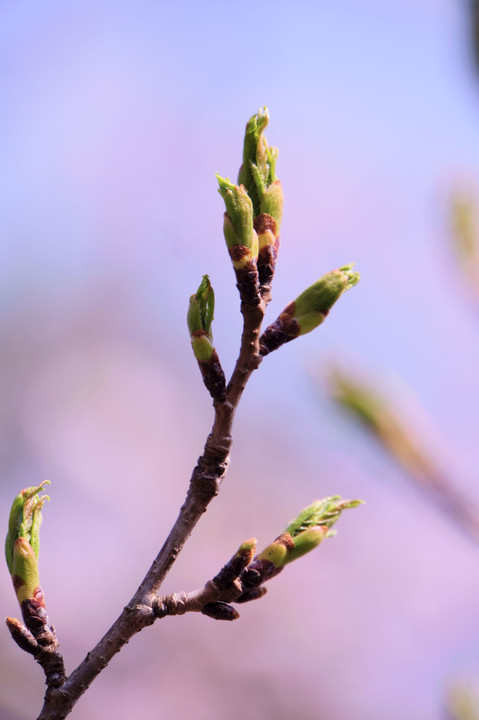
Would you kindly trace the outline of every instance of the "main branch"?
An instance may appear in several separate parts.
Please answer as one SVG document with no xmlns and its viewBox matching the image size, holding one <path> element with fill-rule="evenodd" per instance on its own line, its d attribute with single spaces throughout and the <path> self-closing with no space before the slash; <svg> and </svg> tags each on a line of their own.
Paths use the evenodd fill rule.
<svg viewBox="0 0 479 720">
<path fill-rule="evenodd" d="M 133 597 L 104 636 L 66 680 L 60 688 L 49 687 L 46 692 L 44 705 L 37 720 L 62 720 L 68 716 L 74 705 L 112 658 L 133 636 L 147 626 L 153 624 L 156 618 L 153 605 L 162 583 L 198 522 L 210 503 L 217 494 L 228 467 L 232 440 L 232 427 L 235 412 L 247 383 L 252 373 L 260 364 L 259 343 L 260 330 L 265 310 L 264 301 L 243 302 L 241 308 L 244 320 L 244 325 L 239 356 L 228 386 L 225 401 L 215 404 L 215 414 L 212 429 L 205 444 L 204 451 L 192 473 L 186 499 L 165 542 Z"/>
</svg>

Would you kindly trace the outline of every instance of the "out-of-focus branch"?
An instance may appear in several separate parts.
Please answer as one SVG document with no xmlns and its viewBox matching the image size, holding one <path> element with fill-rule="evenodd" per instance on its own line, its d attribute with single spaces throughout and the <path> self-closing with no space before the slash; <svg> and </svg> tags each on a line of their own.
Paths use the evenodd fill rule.
<svg viewBox="0 0 479 720">
<path fill-rule="evenodd" d="M 448 716 L 448 720 L 479 720 L 479 696 L 477 692 L 470 687 L 465 685 L 454 685 L 449 691 L 446 698 L 446 708 Z"/>
<path fill-rule="evenodd" d="M 472 194 L 461 193 L 457 192 L 451 199 L 451 235 L 452 247 L 456 261 L 468 288 L 475 302 L 479 304 L 479 222 L 477 206 Z"/>
<path fill-rule="evenodd" d="M 358 379 L 354 374 L 336 366 L 331 368 L 328 378 L 328 385 L 332 398 L 371 433 L 415 482 L 451 519 L 477 541 L 479 541 L 479 511 L 472 503 L 461 495 L 445 472 L 439 467 L 421 439 L 420 428 L 409 426 L 398 410 L 373 384 Z"/>
</svg>

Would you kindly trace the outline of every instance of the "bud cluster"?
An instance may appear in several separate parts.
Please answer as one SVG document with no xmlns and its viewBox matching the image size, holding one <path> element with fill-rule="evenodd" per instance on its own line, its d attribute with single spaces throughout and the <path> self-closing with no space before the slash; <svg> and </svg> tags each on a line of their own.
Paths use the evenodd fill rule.
<svg viewBox="0 0 479 720">
<path fill-rule="evenodd" d="M 260 597 L 267 591 L 261 587 L 263 583 L 279 574 L 285 566 L 301 557 L 316 548 L 325 538 L 332 537 L 335 533 L 331 528 L 337 522 L 343 510 L 354 508 L 361 504 L 362 500 L 344 500 L 337 496 L 332 496 L 314 502 L 300 512 L 277 538 L 253 559 L 240 575 L 240 580 L 243 592 L 234 602 L 242 603 Z"/>
<path fill-rule="evenodd" d="M 259 291 L 263 297 L 269 294 L 279 248 L 279 235 L 283 209 L 283 194 L 280 181 L 276 178 L 275 169 L 278 151 L 268 145 L 263 132 L 269 121 L 269 115 L 266 108 L 262 108 L 259 112 L 251 117 L 246 127 L 243 152 L 243 162 L 239 172 L 237 185 L 218 175 L 219 191 L 225 203 L 226 209 L 224 217 L 224 236 L 237 277 L 238 285 L 242 299 L 252 303 Z"/>
<path fill-rule="evenodd" d="M 255 556 L 257 540 L 253 537 L 242 544 L 235 554 L 213 579 L 207 583 L 201 593 L 193 593 L 182 598 L 170 596 L 167 602 L 163 600 L 157 612 L 158 617 L 179 612 L 179 606 L 184 613 L 189 601 L 191 607 L 216 620 L 235 620 L 240 616 L 230 603 L 244 603 L 261 598 L 267 592 L 264 583 L 279 574 L 285 566 L 316 548 L 326 538 L 331 537 L 336 533 L 331 528 L 337 522 L 343 510 L 353 508 L 361 504 L 362 500 L 344 500 L 339 496 L 332 496 L 321 500 L 317 500 L 300 512 L 280 535 L 261 552 Z M 204 595 L 208 600 L 198 607 L 198 597 Z"/>
<path fill-rule="evenodd" d="M 258 337 L 266 306 L 271 298 L 271 288 L 279 247 L 279 234 L 283 211 L 283 194 L 281 184 L 276 175 L 277 149 L 269 146 L 264 134 L 269 121 L 267 108 L 262 108 L 247 122 L 243 147 L 243 159 L 236 184 L 218 175 L 219 192 L 225 203 L 223 230 L 226 243 L 236 276 L 244 316 L 249 315 L 249 327 L 258 322 L 247 341 L 254 350 L 255 368 L 259 360 L 284 344 L 311 331 L 323 322 L 334 304 L 344 292 L 358 282 L 359 274 L 353 270 L 353 264 L 343 266 L 324 275 L 288 304 L 272 324 Z M 206 386 L 216 403 L 226 400 L 226 383 L 219 359 L 212 342 L 211 327 L 215 296 L 206 274 L 197 292 L 191 296 L 188 314 L 188 323 L 192 345 Z"/>
</svg>

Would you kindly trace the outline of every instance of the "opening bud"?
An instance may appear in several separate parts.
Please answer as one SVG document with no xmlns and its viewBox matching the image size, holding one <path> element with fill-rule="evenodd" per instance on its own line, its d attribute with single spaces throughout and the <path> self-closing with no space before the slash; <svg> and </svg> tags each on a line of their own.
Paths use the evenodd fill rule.
<svg viewBox="0 0 479 720">
<path fill-rule="evenodd" d="M 39 532 L 42 520 L 41 510 L 45 501 L 50 498 L 46 495 L 40 495 L 41 492 L 50 481 L 46 480 L 39 485 L 27 488 L 23 490 L 18 494 L 13 502 L 9 517 L 8 528 L 5 544 L 5 551 L 7 566 L 12 575 L 14 556 L 14 546 L 16 541 L 20 538 L 25 539 L 30 546 L 36 558 L 38 559 L 39 551 Z"/>
<path fill-rule="evenodd" d="M 215 305 L 214 294 L 208 275 L 204 275 L 196 293 L 191 296 L 187 316 L 187 322 L 194 354 L 197 360 L 203 379 L 204 383 L 214 400 L 223 401 L 225 396 L 226 388 L 225 377 L 216 351 L 213 345 L 212 326 Z"/>
<path fill-rule="evenodd" d="M 362 500 L 344 500 L 339 496 L 332 496 L 314 502 L 302 510 L 297 517 L 292 520 L 284 532 L 289 533 L 293 541 L 293 546 L 283 564 L 287 564 L 301 557 L 317 547 L 325 538 L 333 536 L 335 533 L 331 528 L 338 520 L 343 510 L 350 509 L 362 504 Z"/>
<path fill-rule="evenodd" d="M 238 182 L 244 185 L 252 201 L 255 217 L 262 213 L 271 214 L 277 221 L 279 231 L 280 218 L 281 213 L 277 216 L 271 209 L 275 203 L 265 197 L 270 186 L 276 182 L 275 166 L 278 154 L 277 149 L 269 146 L 263 133 L 269 121 L 269 114 L 267 108 L 263 107 L 254 115 L 249 120 L 246 127 L 243 151 L 243 163 L 239 171 Z"/>
<path fill-rule="evenodd" d="M 354 264 L 350 264 L 327 273 L 302 293 L 294 302 L 290 311 L 292 316 L 298 323 L 299 335 L 308 333 L 323 322 L 333 305 L 345 291 L 358 283 L 360 274 L 352 270 Z"/>
<path fill-rule="evenodd" d="M 314 502 L 302 510 L 290 523 L 285 530 L 294 538 L 304 531 L 319 525 L 325 526 L 329 528 L 338 520 L 343 510 L 353 508 L 363 503 L 363 500 L 347 500 L 343 499 L 339 496 L 331 496 Z"/>
<path fill-rule="evenodd" d="M 214 351 L 211 328 L 214 314 L 214 304 L 215 306 L 214 293 L 208 275 L 204 275 L 196 293 L 191 295 L 189 305 L 187 316 L 187 321 L 194 353 L 198 361 L 207 361 L 211 359 Z"/>
</svg>

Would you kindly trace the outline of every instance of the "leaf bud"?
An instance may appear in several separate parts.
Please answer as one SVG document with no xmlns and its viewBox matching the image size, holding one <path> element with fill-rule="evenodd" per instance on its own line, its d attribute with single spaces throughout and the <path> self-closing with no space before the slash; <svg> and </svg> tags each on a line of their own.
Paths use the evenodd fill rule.
<svg viewBox="0 0 479 720">
<path fill-rule="evenodd" d="M 7 565 L 11 575 L 13 570 L 14 550 L 15 541 L 23 537 L 30 545 L 37 559 L 39 554 L 39 534 L 42 518 L 41 511 L 45 500 L 50 498 L 46 495 L 40 495 L 45 485 L 50 484 L 48 480 L 45 480 L 40 485 L 27 488 L 21 491 L 16 497 L 13 502 L 9 517 L 8 528 L 5 544 L 5 552 Z"/>
<path fill-rule="evenodd" d="M 214 292 L 209 279 L 208 275 L 204 275 L 197 292 L 190 297 L 189 306 L 187 316 L 187 321 L 194 353 L 198 361 L 209 361 L 213 355 L 214 349 L 212 342 L 212 335 L 211 328 L 214 312 Z"/>
<path fill-rule="evenodd" d="M 344 500 L 339 496 L 332 496 L 314 502 L 299 513 L 297 517 L 292 520 L 284 532 L 289 533 L 293 540 L 293 546 L 283 564 L 287 564 L 301 557 L 317 547 L 326 537 L 332 537 L 335 533 L 331 529 L 345 509 L 350 509 L 362 504 L 362 500 Z"/>
<path fill-rule="evenodd" d="M 238 183 L 243 184 L 252 200 L 255 216 L 260 213 L 260 198 L 263 190 L 274 178 L 274 169 L 277 151 L 269 148 L 263 133 L 269 121 L 268 109 L 264 107 L 251 117 L 246 126 L 243 150 L 243 162 L 238 175 Z"/>
<path fill-rule="evenodd" d="M 224 218 L 224 236 L 235 268 L 239 269 L 246 266 L 249 261 L 258 256 L 258 240 L 256 232 L 253 227 L 253 205 L 244 185 L 235 185 L 228 180 L 218 175 L 219 191 L 225 203 L 226 211 Z"/>
<path fill-rule="evenodd" d="M 293 302 L 289 303 L 274 323 L 267 328 L 260 338 L 260 352 L 263 356 L 301 335 L 308 333 L 324 322 L 331 308 L 344 292 L 359 282 L 359 273 L 352 270 L 352 264 L 331 271 L 323 276 L 304 291 Z"/>
</svg>

